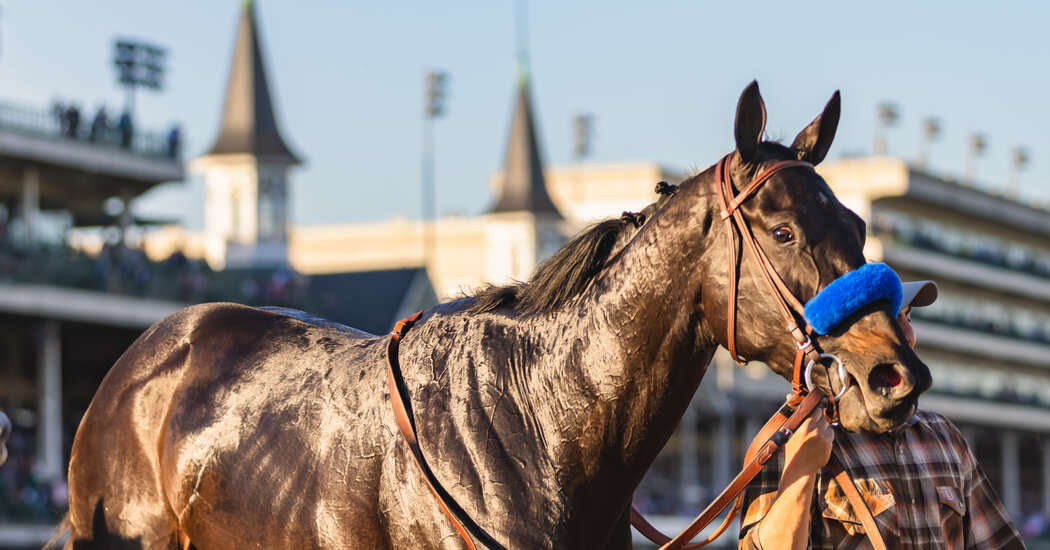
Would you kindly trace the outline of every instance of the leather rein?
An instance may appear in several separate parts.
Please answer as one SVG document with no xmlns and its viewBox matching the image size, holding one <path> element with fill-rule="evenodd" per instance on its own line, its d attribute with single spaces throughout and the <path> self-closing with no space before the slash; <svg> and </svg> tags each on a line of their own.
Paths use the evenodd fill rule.
<svg viewBox="0 0 1050 550">
<path fill-rule="evenodd" d="M 786 442 L 806 417 L 826 398 L 831 411 L 830 422 L 837 418 L 835 402 L 848 388 L 840 363 L 840 377 L 844 386 L 837 396 L 829 396 L 818 388 L 808 388 L 810 370 L 828 357 L 838 360 L 832 355 L 819 353 L 811 337 L 812 328 L 801 326 L 797 319 L 803 318 L 803 305 L 788 288 L 755 238 L 739 207 L 775 174 L 783 170 L 799 167 L 813 169 L 812 164 L 799 160 L 780 161 L 765 169 L 734 197 L 729 169 L 732 153 L 720 160 L 716 167 L 722 220 L 725 224 L 730 256 L 730 288 L 727 323 L 727 347 L 734 360 L 742 364 L 748 362 L 736 352 L 735 331 L 739 275 L 737 266 L 736 233 L 751 252 L 770 291 L 787 323 L 787 330 L 795 341 L 797 350 L 793 367 L 792 392 L 784 404 L 763 427 L 750 446 L 745 457 L 745 467 L 711 504 L 679 534 L 672 538 L 659 532 L 631 505 L 631 524 L 644 536 L 665 550 L 687 550 L 701 547 L 713 541 L 726 530 L 740 509 L 742 491 Z M 421 316 L 420 312 L 398 322 L 390 337 L 387 350 L 388 378 L 392 406 L 398 428 L 409 445 L 416 463 L 435 498 L 470 549 L 476 550 L 474 539 L 491 549 L 506 550 L 494 538 L 474 522 L 442 486 L 427 464 L 418 442 L 407 388 L 402 377 L 398 360 L 399 340 Z M 881 550 L 886 548 L 871 513 L 859 492 L 833 454 L 829 466 L 861 520 L 875 548 Z M 717 530 L 704 541 L 689 542 L 731 503 L 735 505 Z M 809 362 L 804 370 L 801 365 L 807 358 Z"/>
</svg>

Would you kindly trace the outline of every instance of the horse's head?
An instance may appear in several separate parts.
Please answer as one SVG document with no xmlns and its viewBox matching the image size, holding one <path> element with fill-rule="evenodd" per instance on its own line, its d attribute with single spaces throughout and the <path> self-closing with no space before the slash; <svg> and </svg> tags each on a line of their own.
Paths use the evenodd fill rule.
<svg viewBox="0 0 1050 550">
<path fill-rule="evenodd" d="M 811 167 L 825 158 L 834 136 L 840 113 L 839 93 L 835 93 L 822 113 L 787 146 L 761 141 L 766 113 L 756 82 L 743 92 L 737 109 L 735 133 L 737 150 L 715 169 L 716 186 L 721 178 L 727 180 L 716 223 L 733 238 L 722 235 L 711 242 L 725 252 L 706 255 L 710 260 L 704 271 L 736 274 L 738 290 L 728 288 L 716 293 L 705 292 L 703 306 L 711 327 L 721 343 L 737 355 L 738 360 L 761 360 L 786 379 L 792 379 L 798 344 L 806 335 L 796 331 L 793 337 L 789 327 L 806 327 L 800 306 L 838 278 L 864 265 L 865 222 L 839 202 L 825 182 Z M 928 368 L 915 356 L 896 321 L 891 300 L 879 299 L 862 305 L 825 335 L 812 335 L 818 350 L 840 357 L 847 373 L 843 381 L 838 369 L 813 368 L 813 382 L 831 396 L 848 387 L 837 402 L 841 424 L 851 431 L 883 432 L 897 427 L 914 413 L 918 395 L 929 387 L 931 379 Z M 729 240 L 734 243 L 736 258 L 731 256 Z"/>
</svg>

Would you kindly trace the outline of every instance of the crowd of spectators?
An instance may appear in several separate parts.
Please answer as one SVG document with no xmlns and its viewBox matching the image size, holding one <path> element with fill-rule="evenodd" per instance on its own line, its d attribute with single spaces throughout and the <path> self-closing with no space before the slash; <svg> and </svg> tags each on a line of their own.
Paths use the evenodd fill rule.
<svg viewBox="0 0 1050 550">
<path fill-rule="evenodd" d="M 98 255 L 93 256 L 72 247 L 57 245 L 41 245 L 31 248 L 14 246 L 0 238 L 0 281 L 49 284 L 66 287 L 190 303 L 209 301 L 233 301 L 255 305 L 276 305 L 309 309 L 309 304 L 305 303 L 306 280 L 300 275 L 288 268 L 214 271 L 202 260 L 189 258 L 178 252 L 163 261 L 150 261 L 143 249 L 119 244 L 106 244 Z"/>
<path fill-rule="evenodd" d="M 914 247 L 972 260 L 989 265 L 1023 272 L 1041 277 L 1050 277 L 1050 253 L 1000 241 L 990 236 L 976 235 L 961 229 L 941 227 L 935 222 L 925 220 L 918 222 L 903 219 L 888 213 L 883 212 L 872 215 L 871 234 L 879 236 L 887 236 L 896 242 L 900 242 Z"/>
<path fill-rule="evenodd" d="M 7 411 L 12 413 L 13 431 L 7 443 L 9 453 L 7 462 L 0 466 L 0 523 L 54 523 L 66 513 L 68 498 L 68 486 L 63 477 L 56 481 L 44 480 L 39 473 L 36 461 L 37 453 L 35 431 L 33 427 L 33 413 L 29 411 Z M 76 425 L 69 425 L 66 431 L 67 435 L 65 443 L 67 457 L 71 444 L 71 435 Z"/>
<path fill-rule="evenodd" d="M 874 235 L 887 237 L 898 243 L 921 249 L 975 261 L 986 265 L 1023 272 L 1037 277 L 1050 278 L 1050 253 L 1036 251 L 1017 245 L 1009 246 L 986 236 L 967 235 L 965 231 L 954 231 L 939 227 L 933 222 L 925 221 L 921 223 L 901 219 L 886 213 L 878 213 L 872 219 L 871 230 Z M 1050 318 L 1037 314 L 1026 315 L 1015 308 L 1009 311 L 991 306 L 986 307 L 974 300 L 957 304 L 952 300 L 942 300 L 937 305 L 914 312 L 916 317 L 985 333 L 1023 340 L 1050 343 Z"/>
</svg>

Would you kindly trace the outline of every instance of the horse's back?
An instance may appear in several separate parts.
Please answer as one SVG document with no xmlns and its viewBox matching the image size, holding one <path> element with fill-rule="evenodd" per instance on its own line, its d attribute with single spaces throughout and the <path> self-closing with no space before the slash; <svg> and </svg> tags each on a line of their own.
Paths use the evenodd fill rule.
<svg viewBox="0 0 1050 550">
<path fill-rule="evenodd" d="M 222 303 L 189 307 L 172 314 L 149 329 L 120 358 L 103 381 L 78 430 L 70 466 L 70 513 L 74 540 L 145 540 L 169 539 L 146 547 L 166 547 L 179 544 L 175 533 L 196 531 L 192 540 L 229 538 L 233 524 L 254 521 L 258 527 L 247 531 L 274 546 L 298 545 L 288 537 L 315 538 L 308 530 L 288 529 L 286 522 L 319 521 L 323 511 L 302 509 L 306 502 L 315 509 L 323 495 L 302 499 L 305 487 L 338 488 L 328 467 L 336 464 L 339 472 L 368 467 L 354 457 L 380 454 L 383 437 L 360 430 L 384 431 L 375 406 L 384 397 L 383 339 L 291 310 L 261 309 Z M 257 503 L 255 510 L 238 509 L 242 502 Z M 266 532 L 269 520 L 276 522 L 272 533 Z"/>
</svg>

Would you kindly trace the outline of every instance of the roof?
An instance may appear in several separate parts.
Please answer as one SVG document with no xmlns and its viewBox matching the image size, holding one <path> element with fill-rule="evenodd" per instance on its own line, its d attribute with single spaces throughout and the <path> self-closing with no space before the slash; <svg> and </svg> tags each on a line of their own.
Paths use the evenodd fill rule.
<svg viewBox="0 0 1050 550">
<path fill-rule="evenodd" d="M 290 164 L 297 164 L 301 162 L 285 143 L 278 130 L 258 36 L 253 3 L 245 2 L 244 10 L 240 20 L 233 59 L 231 67 L 220 133 L 208 155 L 247 153 L 270 160 Z"/>
<path fill-rule="evenodd" d="M 426 269 L 416 268 L 317 275 L 310 276 L 308 286 L 309 301 L 317 306 L 316 314 L 333 321 L 374 334 L 384 334 L 390 331 L 396 321 L 420 309 L 436 304 L 437 299 L 426 275 Z"/>
<path fill-rule="evenodd" d="M 535 213 L 560 215 L 547 191 L 543 171 L 543 165 L 535 132 L 527 77 L 520 79 L 505 160 L 504 181 L 492 213 L 525 211 Z"/>
</svg>

